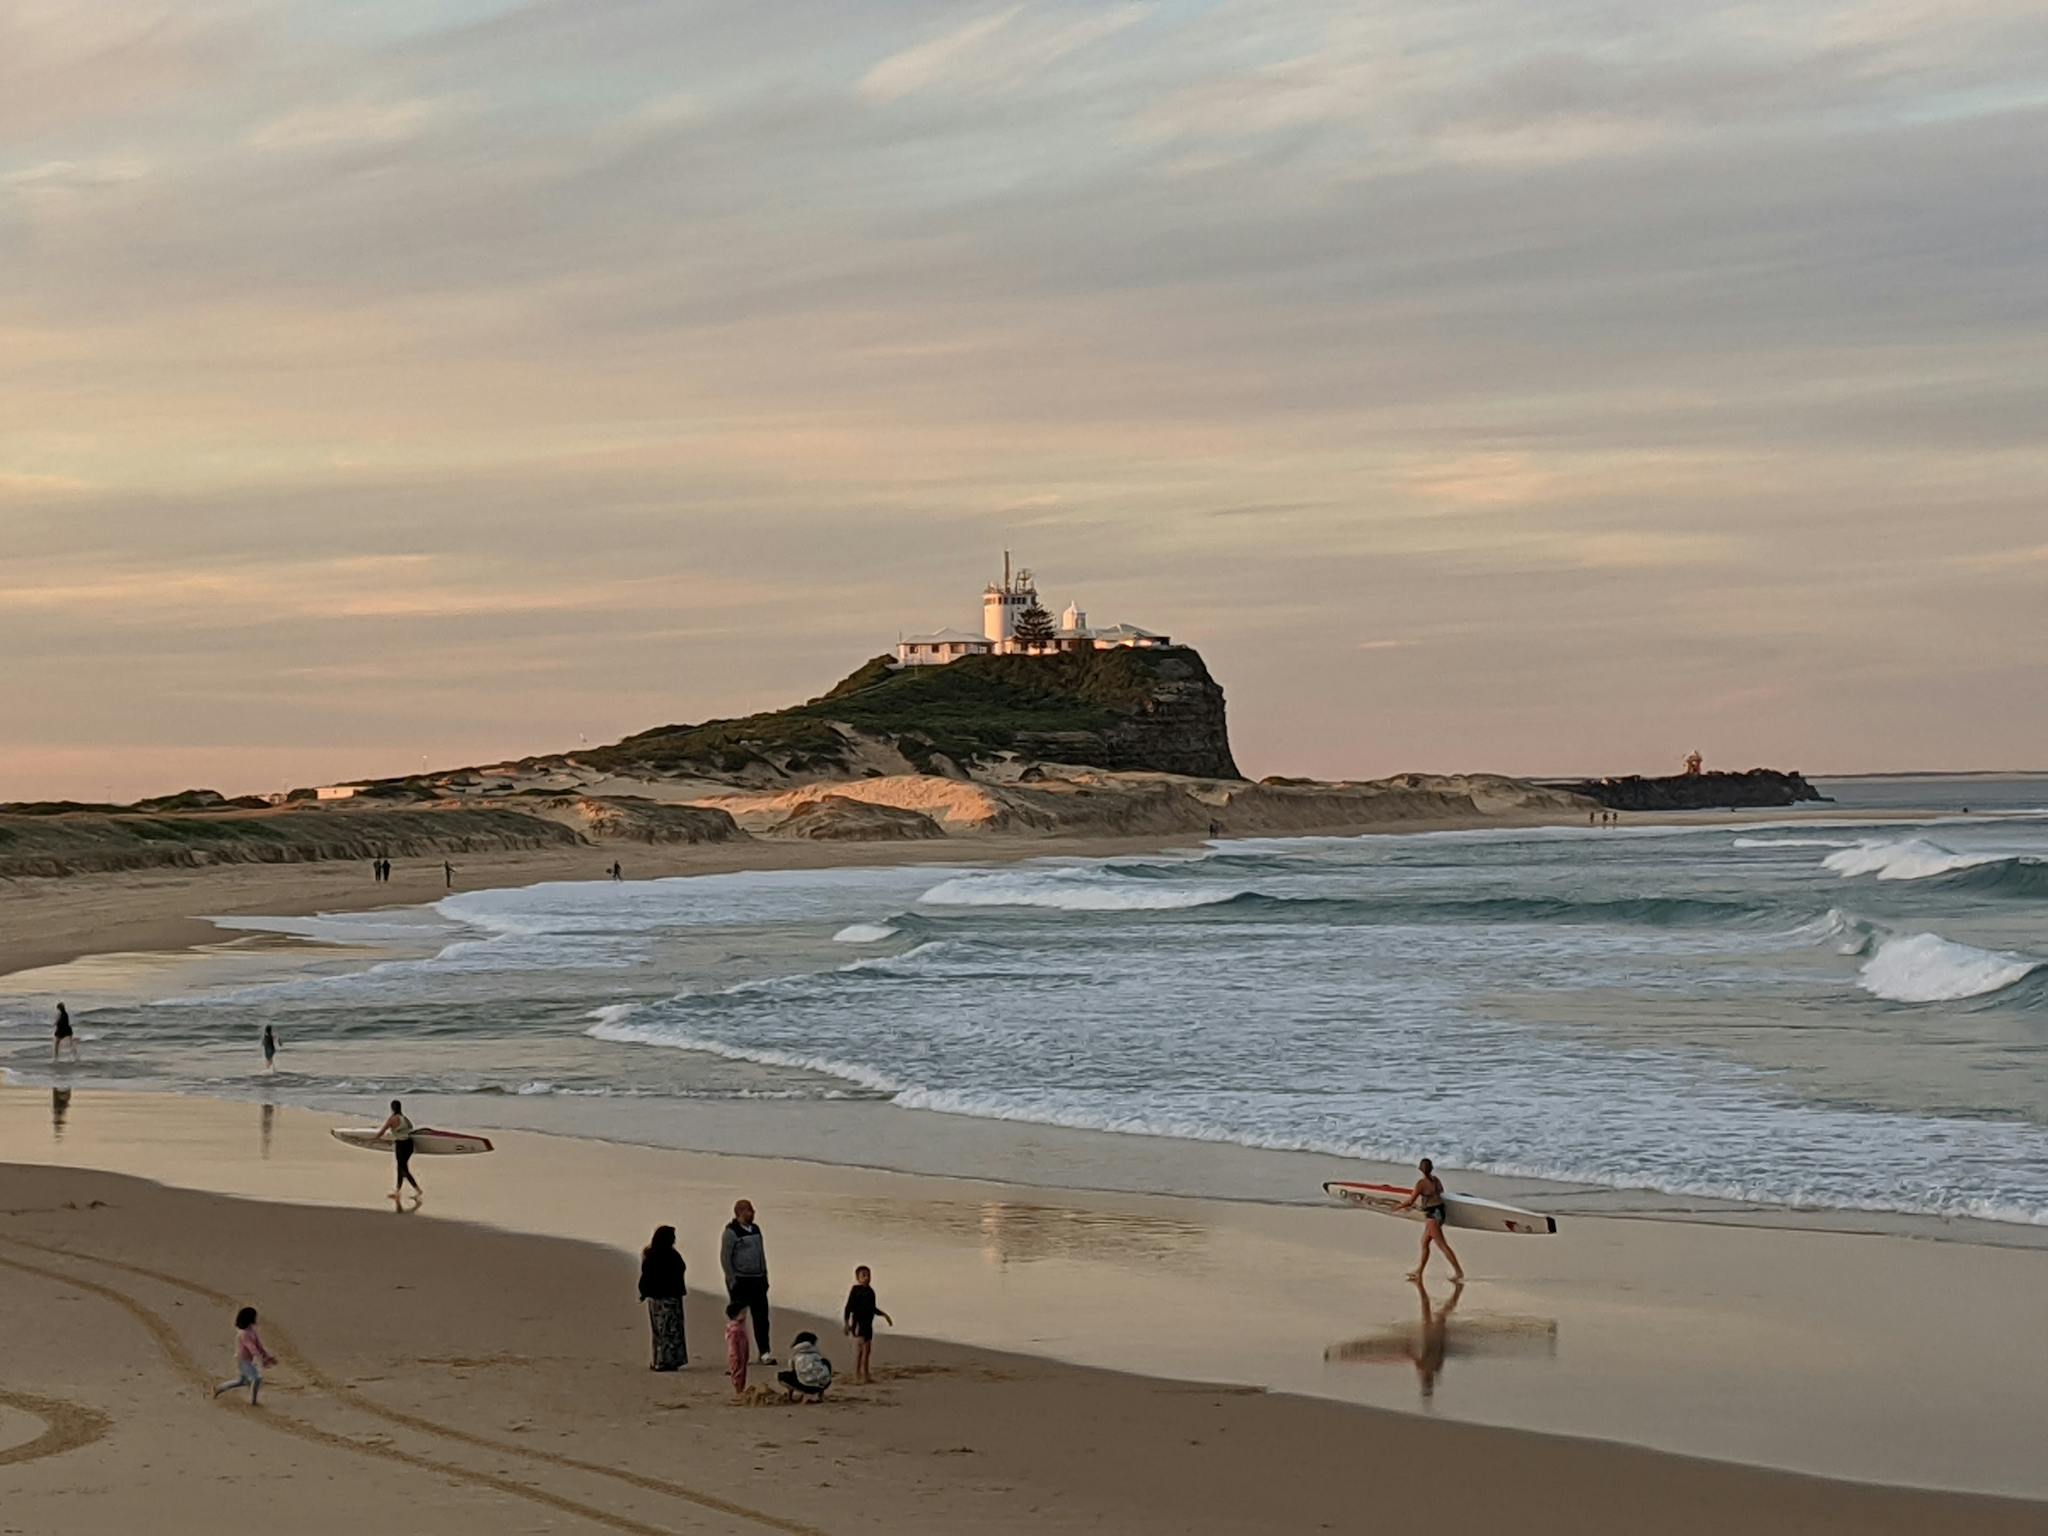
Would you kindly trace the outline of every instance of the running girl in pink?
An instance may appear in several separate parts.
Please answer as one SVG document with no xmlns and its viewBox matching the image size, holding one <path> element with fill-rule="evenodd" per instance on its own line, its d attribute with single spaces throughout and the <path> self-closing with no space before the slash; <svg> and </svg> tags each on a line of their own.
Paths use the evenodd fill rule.
<svg viewBox="0 0 2048 1536">
<path fill-rule="evenodd" d="M 217 1398 L 221 1393 L 248 1385 L 251 1392 L 251 1406 L 257 1405 L 263 1378 L 263 1368 L 276 1365 L 276 1359 L 267 1349 L 257 1329 L 258 1314 L 255 1308 L 244 1306 L 235 1316 L 237 1376 L 214 1387 L 212 1395 Z"/>
</svg>

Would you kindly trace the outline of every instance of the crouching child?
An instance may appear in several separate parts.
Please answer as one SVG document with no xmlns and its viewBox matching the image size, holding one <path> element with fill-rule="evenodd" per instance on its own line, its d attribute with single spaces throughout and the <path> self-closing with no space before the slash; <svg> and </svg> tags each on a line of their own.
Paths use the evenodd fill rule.
<svg viewBox="0 0 2048 1536">
<path fill-rule="evenodd" d="M 821 1354 L 816 1334 L 804 1332 L 798 1334 L 793 1342 L 789 1368 L 779 1372 L 778 1379 L 784 1389 L 786 1401 L 794 1401 L 800 1398 L 807 1403 L 821 1402 L 832 1380 L 832 1363 Z"/>
</svg>

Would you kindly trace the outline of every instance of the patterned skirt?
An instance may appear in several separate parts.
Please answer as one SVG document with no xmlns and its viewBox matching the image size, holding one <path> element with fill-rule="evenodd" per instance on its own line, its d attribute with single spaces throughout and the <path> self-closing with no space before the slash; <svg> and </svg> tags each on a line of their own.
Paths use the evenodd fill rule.
<svg viewBox="0 0 2048 1536">
<path fill-rule="evenodd" d="M 684 1303 L 681 1297 L 666 1298 L 648 1298 L 647 1303 L 652 1335 L 652 1368 L 656 1370 L 675 1370 L 688 1364 L 684 1320 Z"/>
</svg>

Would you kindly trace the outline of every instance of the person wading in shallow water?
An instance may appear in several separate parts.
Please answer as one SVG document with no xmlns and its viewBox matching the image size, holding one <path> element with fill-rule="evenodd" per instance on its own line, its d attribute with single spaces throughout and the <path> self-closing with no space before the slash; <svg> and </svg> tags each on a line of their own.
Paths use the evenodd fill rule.
<svg viewBox="0 0 2048 1536">
<path fill-rule="evenodd" d="M 53 1031 L 53 1062 L 60 1061 L 65 1045 L 69 1045 L 73 1062 L 79 1061 L 79 1048 L 67 1007 L 60 1001 L 57 1008 Z"/>
<path fill-rule="evenodd" d="M 1432 1243 L 1441 1250 L 1452 1265 L 1454 1280 L 1463 1283 L 1464 1275 L 1461 1263 L 1443 1235 L 1442 1223 L 1446 1212 L 1444 1184 L 1434 1175 L 1432 1160 L 1425 1158 L 1419 1162 L 1420 1178 L 1410 1196 L 1397 1210 L 1404 1211 L 1420 1206 L 1424 1219 L 1424 1231 L 1418 1267 L 1406 1277 L 1419 1282 L 1430 1260 Z"/>
</svg>

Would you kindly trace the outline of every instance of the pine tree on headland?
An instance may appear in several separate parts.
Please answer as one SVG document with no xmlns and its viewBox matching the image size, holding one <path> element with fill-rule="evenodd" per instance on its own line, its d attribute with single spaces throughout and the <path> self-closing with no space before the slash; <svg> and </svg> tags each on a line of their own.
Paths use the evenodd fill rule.
<svg viewBox="0 0 2048 1536">
<path fill-rule="evenodd" d="M 1021 648 L 1032 649 L 1050 646 L 1057 636 L 1056 626 L 1050 614 L 1040 605 L 1033 603 L 1019 614 L 1012 636 Z"/>
</svg>

